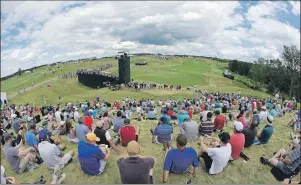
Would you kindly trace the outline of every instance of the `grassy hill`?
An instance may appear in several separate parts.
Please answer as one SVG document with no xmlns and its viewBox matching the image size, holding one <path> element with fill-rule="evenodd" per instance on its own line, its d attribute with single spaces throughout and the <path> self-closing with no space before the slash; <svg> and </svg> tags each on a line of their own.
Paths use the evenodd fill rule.
<svg viewBox="0 0 301 185">
<path fill-rule="evenodd" d="M 28 73 L 24 74 L 18 78 L 9 79 L 1 82 L 2 91 L 8 92 L 9 102 L 18 104 L 25 103 L 31 103 L 42 105 L 44 94 L 47 98 L 47 103 L 57 104 L 58 96 L 62 96 L 63 102 L 91 100 L 96 96 L 109 100 L 121 100 L 127 96 L 130 97 L 140 98 L 144 97 L 158 99 L 193 97 L 193 92 L 184 89 L 180 91 L 173 91 L 153 89 L 148 91 L 136 92 L 128 89 L 120 91 L 113 91 L 106 89 L 95 90 L 84 86 L 78 83 L 76 79 L 58 79 L 57 76 L 67 72 L 74 72 L 79 68 L 89 68 L 99 66 L 106 63 L 112 63 L 117 66 L 117 60 L 113 59 L 105 59 L 88 63 L 70 64 L 59 64 L 60 67 L 55 74 L 51 73 L 48 67 L 43 67 L 36 70 L 32 73 Z M 160 60 L 155 56 L 140 56 L 131 58 L 131 74 L 134 81 L 147 81 L 186 86 L 192 86 L 197 89 L 203 89 L 209 91 L 232 92 L 236 93 L 240 90 L 243 95 L 251 95 L 259 97 L 267 97 L 268 95 L 262 92 L 255 91 L 238 82 L 227 79 L 222 76 L 223 69 L 227 68 L 227 64 L 205 59 L 183 58 L 174 57 L 170 60 Z M 192 179 L 192 184 L 226 184 L 230 183 L 239 184 L 253 184 L 278 183 L 269 171 L 269 167 L 261 165 L 258 158 L 263 155 L 270 156 L 280 148 L 287 148 L 290 141 L 289 134 L 291 129 L 285 126 L 290 117 L 287 114 L 285 117 L 277 119 L 275 123 L 275 131 L 269 145 L 254 146 L 243 151 L 251 159 L 246 164 L 241 158 L 231 163 L 230 162 L 221 174 L 214 176 L 205 173 L 203 160 L 200 162 L 201 168 L 198 177 Z M 77 158 L 77 145 L 67 143 L 67 138 L 64 137 L 64 143 L 68 145 L 67 151 L 73 149 L 76 151 L 75 160 L 62 170 L 68 175 L 64 183 L 83 184 L 88 184 L 111 183 L 120 184 L 119 172 L 116 163 L 117 155 L 113 150 L 111 159 L 103 175 L 94 177 L 90 177 L 82 173 L 79 169 L 79 164 Z M 165 154 L 162 150 L 162 146 L 151 143 L 151 137 L 149 129 L 155 127 L 157 121 L 145 121 L 137 122 L 132 122 L 141 129 L 141 133 L 139 137 L 139 142 L 142 147 L 142 154 L 148 156 L 152 156 L 156 158 L 156 162 L 154 170 L 154 183 L 159 183 L 162 176 L 163 163 Z M 34 181 L 41 175 L 50 181 L 52 173 L 44 164 L 34 171 L 34 173 L 28 173 L 17 175 L 10 170 L 2 152 L 1 159 L 1 164 L 5 166 L 7 176 L 14 176 L 23 182 L 30 183 Z M 188 177 L 187 175 L 170 175 L 168 183 L 175 184 L 185 183 Z M 37 84 L 19 95 L 16 94 L 18 90 L 31 86 L 32 80 Z M 147 61 L 149 65 L 143 66 L 137 66 L 133 64 L 138 61 Z M 110 72 L 117 74 L 118 72 L 117 67 L 108 70 Z M 195 142 L 187 144 L 196 149 L 198 148 Z M 225 129 L 232 133 L 232 127 L 231 123 Z M 175 128 L 174 137 L 179 133 L 179 129 Z M 198 121 L 198 116 L 194 115 L 194 120 Z M 47 88 L 47 84 L 51 84 L 52 88 Z M 175 147 L 175 141 L 173 141 L 173 147 Z M 264 125 L 259 126 L 262 129 Z"/>
</svg>

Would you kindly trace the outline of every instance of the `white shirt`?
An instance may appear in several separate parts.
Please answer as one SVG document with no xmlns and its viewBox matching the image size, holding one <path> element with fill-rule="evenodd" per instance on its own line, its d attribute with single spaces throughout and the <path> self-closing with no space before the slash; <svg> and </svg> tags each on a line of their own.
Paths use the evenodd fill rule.
<svg viewBox="0 0 301 185">
<path fill-rule="evenodd" d="M 61 112 L 60 111 L 56 111 L 55 114 L 56 123 L 57 122 L 61 122 L 62 121 L 60 116 Z"/>
<path fill-rule="evenodd" d="M 43 159 L 45 164 L 51 169 L 54 169 L 57 164 L 59 164 L 61 157 L 59 157 L 59 156 L 61 152 L 55 144 L 52 144 L 47 141 L 42 141 L 42 142 L 38 144 L 38 147 L 41 158 Z"/>
<path fill-rule="evenodd" d="M 202 115 L 202 121 L 206 121 L 207 119 L 207 117 L 208 111 L 202 111 L 200 114 L 201 117 Z"/>
<path fill-rule="evenodd" d="M 268 112 L 266 111 L 261 111 L 259 114 L 260 121 L 266 120 L 268 115 Z"/>
<path fill-rule="evenodd" d="M 208 148 L 208 154 L 212 159 L 213 161 L 211 167 L 209 171 L 210 174 L 216 174 L 220 173 L 227 164 L 230 159 L 232 150 L 231 145 L 229 142 L 226 146 L 223 146 L 219 148 Z"/>
<path fill-rule="evenodd" d="M 136 110 L 137 113 L 141 113 L 141 109 L 142 111 L 141 107 L 137 107 Z"/>
<path fill-rule="evenodd" d="M 75 110 L 74 115 L 74 119 L 77 123 L 79 120 L 79 118 L 80 116 L 77 110 L 76 112 Z"/>
</svg>

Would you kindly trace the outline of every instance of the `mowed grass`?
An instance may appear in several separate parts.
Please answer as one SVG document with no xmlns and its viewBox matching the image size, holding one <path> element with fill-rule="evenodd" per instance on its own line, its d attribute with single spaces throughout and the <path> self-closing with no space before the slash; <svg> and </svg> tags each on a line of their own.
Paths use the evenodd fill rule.
<svg viewBox="0 0 301 185">
<path fill-rule="evenodd" d="M 100 60 L 87 63 L 71 64 L 60 64 L 56 74 L 52 74 L 47 67 L 43 67 L 34 71 L 34 73 L 27 73 L 18 78 L 9 79 L 1 82 L 1 87 L 3 92 L 7 92 L 9 99 L 9 103 L 21 104 L 26 103 L 41 105 L 43 104 L 43 96 L 47 96 L 47 104 L 56 104 L 58 101 L 58 96 L 61 95 L 63 103 L 89 100 L 90 102 L 96 96 L 111 101 L 124 99 L 126 97 L 132 97 L 137 99 L 144 98 L 150 98 L 163 100 L 172 98 L 177 99 L 190 98 L 194 97 L 193 92 L 186 90 L 185 86 L 192 86 L 192 89 L 201 89 L 209 91 L 229 92 L 238 93 L 240 90 L 243 95 L 249 95 L 266 98 L 268 94 L 250 89 L 241 83 L 224 78 L 222 75 L 223 70 L 227 68 L 227 64 L 218 62 L 211 60 L 174 57 L 169 60 L 160 60 L 155 56 L 131 57 L 131 77 L 136 81 L 152 82 L 179 85 L 183 87 L 181 91 L 152 89 L 144 92 L 144 90 L 137 92 L 131 89 L 126 89 L 119 91 L 112 91 L 105 88 L 97 90 L 86 87 L 82 84 L 78 83 L 76 79 L 57 79 L 57 75 L 69 72 L 74 72 L 79 68 L 89 68 L 99 66 L 109 62 L 117 67 L 106 70 L 109 72 L 118 74 L 117 66 L 118 62 L 114 58 Z M 270 156 L 276 151 L 281 148 L 287 148 L 290 141 L 289 133 L 292 129 L 285 126 L 290 118 L 288 114 L 285 117 L 277 119 L 275 123 L 275 131 L 273 137 L 268 145 L 256 146 L 243 151 L 251 159 L 245 164 L 241 158 L 229 164 L 220 175 L 211 176 L 204 171 L 204 162 L 200 162 L 201 167 L 199 176 L 192 179 L 192 184 L 199 184 L 203 183 L 208 184 L 217 183 L 226 184 L 230 183 L 241 184 L 251 184 L 278 183 L 269 171 L 269 167 L 261 165 L 258 158 L 263 155 Z M 103 175 L 93 177 L 85 175 L 79 169 L 79 163 L 77 159 L 77 145 L 67 143 L 67 138 L 63 137 L 65 142 L 68 146 L 67 151 L 74 148 L 76 155 L 72 163 L 67 166 L 63 171 L 68 175 L 64 183 L 85 184 L 120 183 L 119 172 L 116 163 L 116 159 L 118 156 L 115 151 L 112 151 L 112 157 Z M 151 156 L 156 157 L 156 162 L 154 170 L 154 182 L 159 183 L 162 176 L 164 159 L 165 154 L 162 150 L 162 145 L 151 144 L 151 137 L 149 129 L 155 127 L 157 121 L 133 121 L 133 123 L 141 129 L 141 133 L 139 137 L 139 142 L 142 147 L 142 155 Z M 14 176 L 23 182 L 33 183 L 42 174 L 47 180 L 51 179 L 52 171 L 48 169 L 44 164 L 34 171 L 34 173 L 27 173 L 18 175 L 11 171 L 2 152 L 1 159 L 1 164 L 5 166 L 6 170 L 7 176 Z M 175 184 L 184 183 L 188 179 L 188 175 L 170 175 L 168 183 Z M 32 80 L 37 84 L 20 95 L 13 96 L 17 91 L 31 85 Z M 136 66 L 134 63 L 138 61 L 147 61 L 149 65 L 143 66 Z M 188 146 L 198 149 L 196 143 L 189 143 Z M 175 128 L 174 139 L 179 132 L 179 128 Z M 228 131 L 232 132 L 231 122 L 227 127 Z M 194 114 L 194 120 L 198 122 L 198 116 Z M 51 84 L 52 88 L 47 88 L 47 84 Z M 173 141 L 173 147 L 175 147 L 175 141 Z M 264 124 L 259 127 L 263 128 Z"/>
</svg>

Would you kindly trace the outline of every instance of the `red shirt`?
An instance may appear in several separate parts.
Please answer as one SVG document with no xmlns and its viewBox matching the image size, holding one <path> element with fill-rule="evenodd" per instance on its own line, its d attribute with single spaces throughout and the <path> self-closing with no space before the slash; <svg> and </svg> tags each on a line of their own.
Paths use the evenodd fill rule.
<svg viewBox="0 0 301 185">
<path fill-rule="evenodd" d="M 172 110 L 168 110 L 167 115 L 171 117 L 174 113 Z"/>
<path fill-rule="evenodd" d="M 243 125 L 243 129 L 245 129 L 247 124 L 246 121 L 243 116 L 239 118 L 238 121 L 240 121 Z"/>
<path fill-rule="evenodd" d="M 88 116 L 85 116 L 84 119 L 84 125 L 85 125 L 90 129 L 88 130 L 92 131 L 92 127 L 93 121 L 92 117 Z"/>
<path fill-rule="evenodd" d="M 232 158 L 235 159 L 239 158 L 240 157 L 240 153 L 242 152 L 245 142 L 245 138 L 244 134 L 240 133 L 233 133 L 235 134 L 231 135 L 230 139 L 230 143 L 232 148 Z"/>
<path fill-rule="evenodd" d="M 202 105 L 201 108 L 202 111 L 205 111 L 205 105 Z"/>
<path fill-rule="evenodd" d="M 189 109 L 188 114 L 191 120 L 192 118 L 192 110 L 190 110 Z"/>
<path fill-rule="evenodd" d="M 287 107 L 291 109 L 292 108 L 292 104 L 290 102 L 289 104 L 288 102 Z"/>
<path fill-rule="evenodd" d="M 217 115 L 214 122 L 215 126 L 215 129 L 220 130 L 222 130 L 224 128 L 224 124 L 226 119 L 226 117 L 222 115 L 218 115 L 218 117 Z"/>
<path fill-rule="evenodd" d="M 134 126 L 130 125 L 126 125 L 122 127 L 121 127 L 119 132 L 120 132 L 121 139 L 122 143 L 122 146 L 127 146 L 127 144 L 131 141 L 135 141 L 136 139 L 136 131 Z"/>
<path fill-rule="evenodd" d="M 114 104 L 114 107 L 119 110 L 120 109 L 120 105 L 118 104 Z"/>
</svg>

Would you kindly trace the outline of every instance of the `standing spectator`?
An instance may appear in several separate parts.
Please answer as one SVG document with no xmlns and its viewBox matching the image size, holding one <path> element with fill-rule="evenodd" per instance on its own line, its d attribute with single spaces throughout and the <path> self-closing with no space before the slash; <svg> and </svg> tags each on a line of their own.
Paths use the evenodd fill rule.
<svg viewBox="0 0 301 185">
<path fill-rule="evenodd" d="M 128 143 L 127 148 L 127 152 L 129 157 L 126 158 L 122 157 L 118 159 L 117 163 L 119 170 L 121 180 L 122 184 L 153 184 L 153 168 L 155 163 L 155 159 L 152 157 L 144 157 L 140 155 L 140 150 L 141 152 L 140 146 L 136 141 L 132 141 Z"/>
<path fill-rule="evenodd" d="M 102 174 L 107 163 L 107 161 L 110 157 L 110 150 L 103 148 L 99 148 L 96 142 L 101 140 L 93 133 L 88 133 L 86 137 L 86 141 L 81 140 L 79 143 L 78 148 L 78 159 L 80 163 L 80 167 L 83 172 L 89 175 L 98 175 Z M 106 152 L 104 154 L 103 150 L 104 151 Z"/>
<path fill-rule="evenodd" d="M 199 126 L 199 136 L 202 136 L 207 135 L 211 136 L 212 133 L 214 129 L 215 125 L 213 121 L 212 120 L 212 116 L 213 116 L 212 112 L 208 112 L 206 116 L 207 116 L 207 120 L 205 121 L 201 121 L 201 124 Z"/>
<path fill-rule="evenodd" d="M 176 149 L 172 149 L 168 148 L 166 151 L 166 156 L 164 162 L 164 170 L 162 180 L 163 183 L 166 183 L 168 180 L 169 173 L 178 174 L 183 174 L 188 171 L 187 170 L 191 164 L 194 168 L 192 175 L 196 177 L 198 169 L 199 168 L 199 164 L 197 154 L 197 152 L 192 148 L 185 147 L 188 141 L 187 138 L 183 135 L 179 135 L 176 140 L 177 144 L 177 148 Z"/>
<path fill-rule="evenodd" d="M 236 121 L 234 124 L 233 130 L 234 132 L 231 136 L 230 138 L 230 142 L 232 150 L 231 160 L 234 160 L 239 158 L 244 146 L 245 142 L 245 137 L 243 133 L 242 135 L 243 128 L 243 124 L 240 122 Z"/>
</svg>

